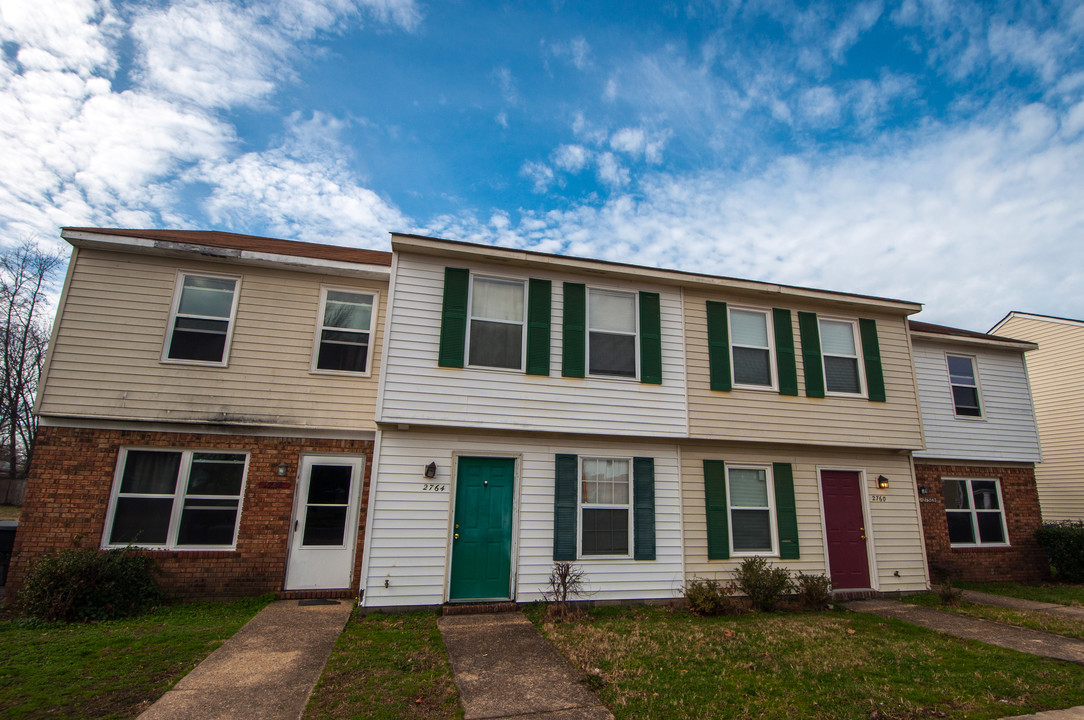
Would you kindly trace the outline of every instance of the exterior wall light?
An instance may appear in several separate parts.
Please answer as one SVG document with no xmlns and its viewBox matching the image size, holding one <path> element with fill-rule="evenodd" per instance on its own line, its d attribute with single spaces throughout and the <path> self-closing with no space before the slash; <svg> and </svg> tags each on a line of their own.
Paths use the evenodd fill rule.
<svg viewBox="0 0 1084 720">
<path fill-rule="evenodd" d="M 437 469 L 436 462 L 430 462 L 424 469 L 424 477 L 431 479 L 435 477 Z"/>
<path fill-rule="evenodd" d="M 279 477 L 285 477 L 287 473 L 288 467 L 287 462 L 280 462 L 277 467 L 277 473 Z"/>
<path fill-rule="evenodd" d="M 877 479 L 878 487 L 884 489 L 889 487 L 889 479 L 883 475 L 879 475 Z"/>
<path fill-rule="evenodd" d="M 919 485 L 918 488 L 918 493 L 923 496 L 928 494 L 929 490 L 928 489 L 925 485 Z"/>
</svg>

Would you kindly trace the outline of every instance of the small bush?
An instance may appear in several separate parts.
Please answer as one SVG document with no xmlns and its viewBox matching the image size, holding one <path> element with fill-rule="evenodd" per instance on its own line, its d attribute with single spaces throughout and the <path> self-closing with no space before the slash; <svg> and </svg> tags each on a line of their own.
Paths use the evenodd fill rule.
<svg viewBox="0 0 1084 720">
<path fill-rule="evenodd" d="M 34 619 L 44 621 L 81 622 L 116 619 L 146 612 L 162 602 L 163 596 L 152 574 L 154 562 L 151 558 L 120 549 L 106 551 L 84 548 L 72 548 L 42 556 L 28 571 L 20 599 L 23 612 Z"/>
<path fill-rule="evenodd" d="M 831 606 L 832 600 L 832 585 L 830 579 L 822 574 L 815 575 L 799 572 L 794 582 L 794 587 L 801 605 L 810 610 L 824 610 Z"/>
<path fill-rule="evenodd" d="M 554 562 L 548 581 L 548 588 L 542 592 L 545 601 L 552 604 L 547 610 L 547 616 L 554 619 L 565 619 L 573 617 L 574 613 L 570 602 L 576 598 L 590 594 L 585 587 L 585 574 L 582 568 L 570 562 Z"/>
<path fill-rule="evenodd" d="M 695 578 L 687 583 L 683 592 L 691 613 L 701 616 L 712 616 L 737 613 L 739 608 L 732 597 L 736 589 L 733 583 L 724 583 L 718 580 L 709 578 Z"/>
<path fill-rule="evenodd" d="M 1046 551 L 1056 580 L 1073 583 L 1084 582 L 1084 519 L 1046 524 L 1036 531 L 1036 539 Z"/>
<path fill-rule="evenodd" d="M 782 567 L 773 567 L 763 558 L 757 556 L 745 560 L 734 573 L 737 589 L 748 597 L 754 609 L 766 612 L 773 611 L 783 597 L 789 593 L 792 587 L 792 582 L 788 568 Z"/>
<path fill-rule="evenodd" d="M 955 607 L 960 603 L 962 596 L 962 590 L 955 588 L 950 581 L 946 580 L 938 587 L 938 597 L 943 605 Z"/>
</svg>

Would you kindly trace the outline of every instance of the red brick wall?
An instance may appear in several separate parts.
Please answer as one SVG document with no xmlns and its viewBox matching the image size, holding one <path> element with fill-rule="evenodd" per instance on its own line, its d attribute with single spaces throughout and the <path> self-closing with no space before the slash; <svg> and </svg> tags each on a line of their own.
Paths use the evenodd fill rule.
<svg viewBox="0 0 1084 720">
<path fill-rule="evenodd" d="M 919 495 L 929 569 L 934 580 L 945 579 L 979 582 L 988 581 L 1036 581 L 1048 577 L 1049 571 L 1045 553 L 1035 540 L 1034 533 L 1042 524 L 1033 468 L 974 465 L 935 465 L 916 462 L 915 468 L 917 485 L 927 487 L 928 495 Z M 943 477 L 978 478 L 999 478 L 1010 547 L 951 548 L 949 542 L 942 481 Z"/>
<path fill-rule="evenodd" d="M 121 446 L 162 447 L 177 449 L 232 449 L 251 453 L 236 547 L 234 551 L 147 551 L 158 563 L 161 587 L 171 595 L 185 600 L 252 596 L 282 590 L 294 496 L 294 488 L 301 453 L 362 454 L 366 456 L 352 584 L 354 594 L 358 590 L 373 445 L 372 441 L 43 427 L 39 432 L 27 490 L 15 542 L 6 595 L 8 600 L 18 591 L 29 562 L 41 554 L 78 545 L 85 547 L 100 547 L 117 458 Z M 283 461 L 289 466 L 285 478 L 278 476 L 277 467 Z"/>
</svg>

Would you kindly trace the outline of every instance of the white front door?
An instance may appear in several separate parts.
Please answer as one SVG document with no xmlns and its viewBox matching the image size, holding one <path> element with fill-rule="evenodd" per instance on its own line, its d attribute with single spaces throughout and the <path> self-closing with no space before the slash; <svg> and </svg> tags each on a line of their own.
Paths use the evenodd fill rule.
<svg viewBox="0 0 1084 720">
<path fill-rule="evenodd" d="M 358 521 L 358 510 L 364 463 L 364 457 L 320 456 L 302 456 L 299 483 L 297 488 L 285 585 L 285 590 L 320 589 L 350 589 Z"/>
</svg>

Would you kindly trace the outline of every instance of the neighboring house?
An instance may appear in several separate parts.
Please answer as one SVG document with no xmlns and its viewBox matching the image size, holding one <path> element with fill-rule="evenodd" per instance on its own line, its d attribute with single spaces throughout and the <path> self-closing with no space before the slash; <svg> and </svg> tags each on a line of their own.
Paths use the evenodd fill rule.
<svg viewBox="0 0 1084 720">
<path fill-rule="evenodd" d="M 1002 337 L 913 321 L 910 326 L 927 448 L 914 454 L 928 564 L 935 577 L 973 581 L 1011 580 L 1032 581 L 1047 576 L 1045 556 L 1034 536 L 1041 523 L 1034 464 L 1042 459 L 1027 372 L 1036 344 Z"/>
<path fill-rule="evenodd" d="M 542 596 L 554 561 L 573 561 L 584 570 L 588 597 L 598 600 L 678 598 L 687 579 L 703 575 L 727 576 L 745 556 L 762 555 L 796 570 L 831 574 L 837 588 L 858 592 L 922 590 L 928 586 L 910 452 L 923 447 L 906 320 L 918 304 L 395 234 L 391 298 L 377 411 L 378 454 L 366 525 L 363 604 L 372 607 L 431 605 L 467 600 L 533 600 Z"/>
<path fill-rule="evenodd" d="M 1028 354 L 1027 365 L 1042 448 L 1042 461 L 1035 470 L 1043 521 L 1084 520 L 1084 366 L 1079 359 L 1084 350 L 1084 321 L 1045 316 L 1013 311 L 993 327 L 990 332 L 1036 344 L 1039 348 Z"/>
<path fill-rule="evenodd" d="M 282 590 L 351 596 L 358 591 L 361 533 L 376 431 L 373 421 L 391 254 L 213 232 L 65 228 L 62 235 L 73 247 L 37 403 L 41 426 L 15 548 L 11 581 L 17 586 L 34 556 L 78 544 L 101 548 L 142 547 L 158 562 L 166 592 L 183 597 L 242 596 Z"/>
</svg>

